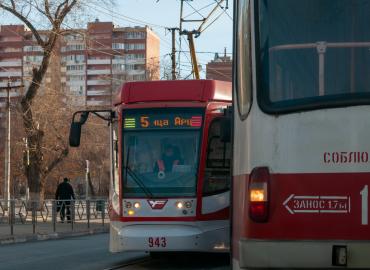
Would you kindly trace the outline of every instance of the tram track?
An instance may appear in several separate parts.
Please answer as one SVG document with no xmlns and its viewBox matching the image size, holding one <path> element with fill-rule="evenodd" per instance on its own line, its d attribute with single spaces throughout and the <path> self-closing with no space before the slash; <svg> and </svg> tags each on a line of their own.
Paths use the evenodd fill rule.
<svg viewBox="0 0 370 270">
<path fill-rule="evenodd" d="M 114 267 L 105 268 L 102 270 L 113 270 L 124 269 L 128 267 L 138 265 L 143 263 L 147 263 L 153 260 L 152 259 L 150 256 L 148 256 L 146 257 L 140 258 L 129 261 L 125 263 L 113 266 Z"/>
<path fill-rule="evenodd" d="M 118 264 L 109 268 L 105 268 L 104 270 L 116 270 L 120 269 L 143 270 L 177 269 L 190 270 L 229 270 L 230 266 L 228 262 L 228 257 L 223 254 L 192 253 L 185 252 L 183 253 L 177 253 L 159 254 L 156 256 L 147 256 L 134 259 L 121 264 Z"/>
</svg>

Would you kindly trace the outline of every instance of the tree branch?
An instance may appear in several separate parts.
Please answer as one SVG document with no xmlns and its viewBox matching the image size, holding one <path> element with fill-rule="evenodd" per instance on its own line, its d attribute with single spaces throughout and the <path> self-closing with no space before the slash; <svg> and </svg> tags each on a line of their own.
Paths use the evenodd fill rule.
<svg viewBox="0 0 370 270">
<path fill-rule="evenodd" d="M 48 0 L 44 0 L 45 14 L 51 23 L 53 24 L 54 21 L 51 14 L 50 9 L 49 1 Z"/>
<path fill-rule="evenodd" d="M 59 16 L 60 11 L 63 6 L 68 3 L 68 0 L 66 0 L 60 4 L 57 8 L 55 14 L 55 18 L 56 20 Z"/>
<path fill-rule="evenodd" d="M 16 8 L 14 0 L 11 0 L 12 7 L 15 11 Z"/>
<path fill-rule="evenodd" d="M 66 3 L 64 7 L 61 11 L 58 17 L 59 18 L 56 18 L 60 24 L 62 23 L 65 17 L 77 3 L 77 0 L 72 0 L 72 2 L 68 5 L 69 0 L 64 1 L 64 3 Z"/>
<path fill-rule="evenodd" d="M 51 161 L 47 167 L 43 170 L 43 174 L 44 178 L 62 161 L 67 156 L 69 152 L 69 148 L 67 147 L 63 149 L 55 159 Z"/>
<path fill-rule="evenodd" d="M 29 20 L 16 10 L 15 5 L 14 8 L 9 7 L 1 3 L 0 4 L 0 8 L 1 8 L 11 13 L 25 23 L 26 25 L 31 31 L 35 37 L 39 45 L 43 47 L 43 48 L 45 47 L 45 43 L 42 39 L 39 33 Z M 14 1 L 12 0 L 12 4 L 14 4 Z"/>
</svg>

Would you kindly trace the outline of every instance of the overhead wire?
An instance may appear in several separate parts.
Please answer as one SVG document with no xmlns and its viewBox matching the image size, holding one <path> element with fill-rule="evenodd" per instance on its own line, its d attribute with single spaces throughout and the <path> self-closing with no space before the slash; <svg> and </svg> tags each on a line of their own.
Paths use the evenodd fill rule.
<svg viewBox="0 0 370 270">
<path fill-rule="evenodd" d="M 97 7 L 93 7 L 88 4 L 84 3 L 85 5 L 91 7 L 89 8 L 94 8 L 98 7 L 105 10 L 108 10 L 106 11 L 99 10 L 99 12 L 103 13 L 103 14 L 111 16 L 117 19 L 124 20 L 126 20 L 121 14 L 114 12 L 115 15 L 108 13 L 111 12 L 104 7 L 100 6 L 96 4 L 92 4 L 96 6 Z M 171 44 L 158 33 L 156 33 L 161 40 L 165 43 L 167 44 L 167 46 L 171 47 Z M 155 26 L 165 30 L 169 27 L 161 26 Z M 145 23 L 139 21 L 138 25 L 139 24 L 147 26 L 149 25 Z"/>
</svg>

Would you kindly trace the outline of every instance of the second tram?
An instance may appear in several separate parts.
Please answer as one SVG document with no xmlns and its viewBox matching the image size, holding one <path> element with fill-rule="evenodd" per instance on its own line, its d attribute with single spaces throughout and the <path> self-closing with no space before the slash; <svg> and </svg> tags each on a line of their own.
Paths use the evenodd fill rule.
<svg viewBox="0 0 370 270">
<path fill-rule="evenodd" d="M 368 191 L 370 183 L 370 140 L 370 0 L 236 0 L 235 5 L 235 86 L 233 184 L 233 269 L 290 268 L 370 268 L 370 236 Z"/>
</svg>

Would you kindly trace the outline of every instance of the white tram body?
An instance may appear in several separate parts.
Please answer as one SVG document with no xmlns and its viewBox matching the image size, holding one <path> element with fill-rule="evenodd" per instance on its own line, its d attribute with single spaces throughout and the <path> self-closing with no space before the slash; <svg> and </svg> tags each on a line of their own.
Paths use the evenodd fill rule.
<svg viewBox="0 0 370 270">
<path fill-rule="evenodd" d="M 235 56 L 234 93 L 236 98 L 234 113 L 233 197 L 232 239 L 233 269 L 287 268 L 370 268 L 370 237 L 368 188 L 370 183 L 370 5 L 370 0 L 259 0 L 236 0 L 235 5 Z"/>
</svg>

